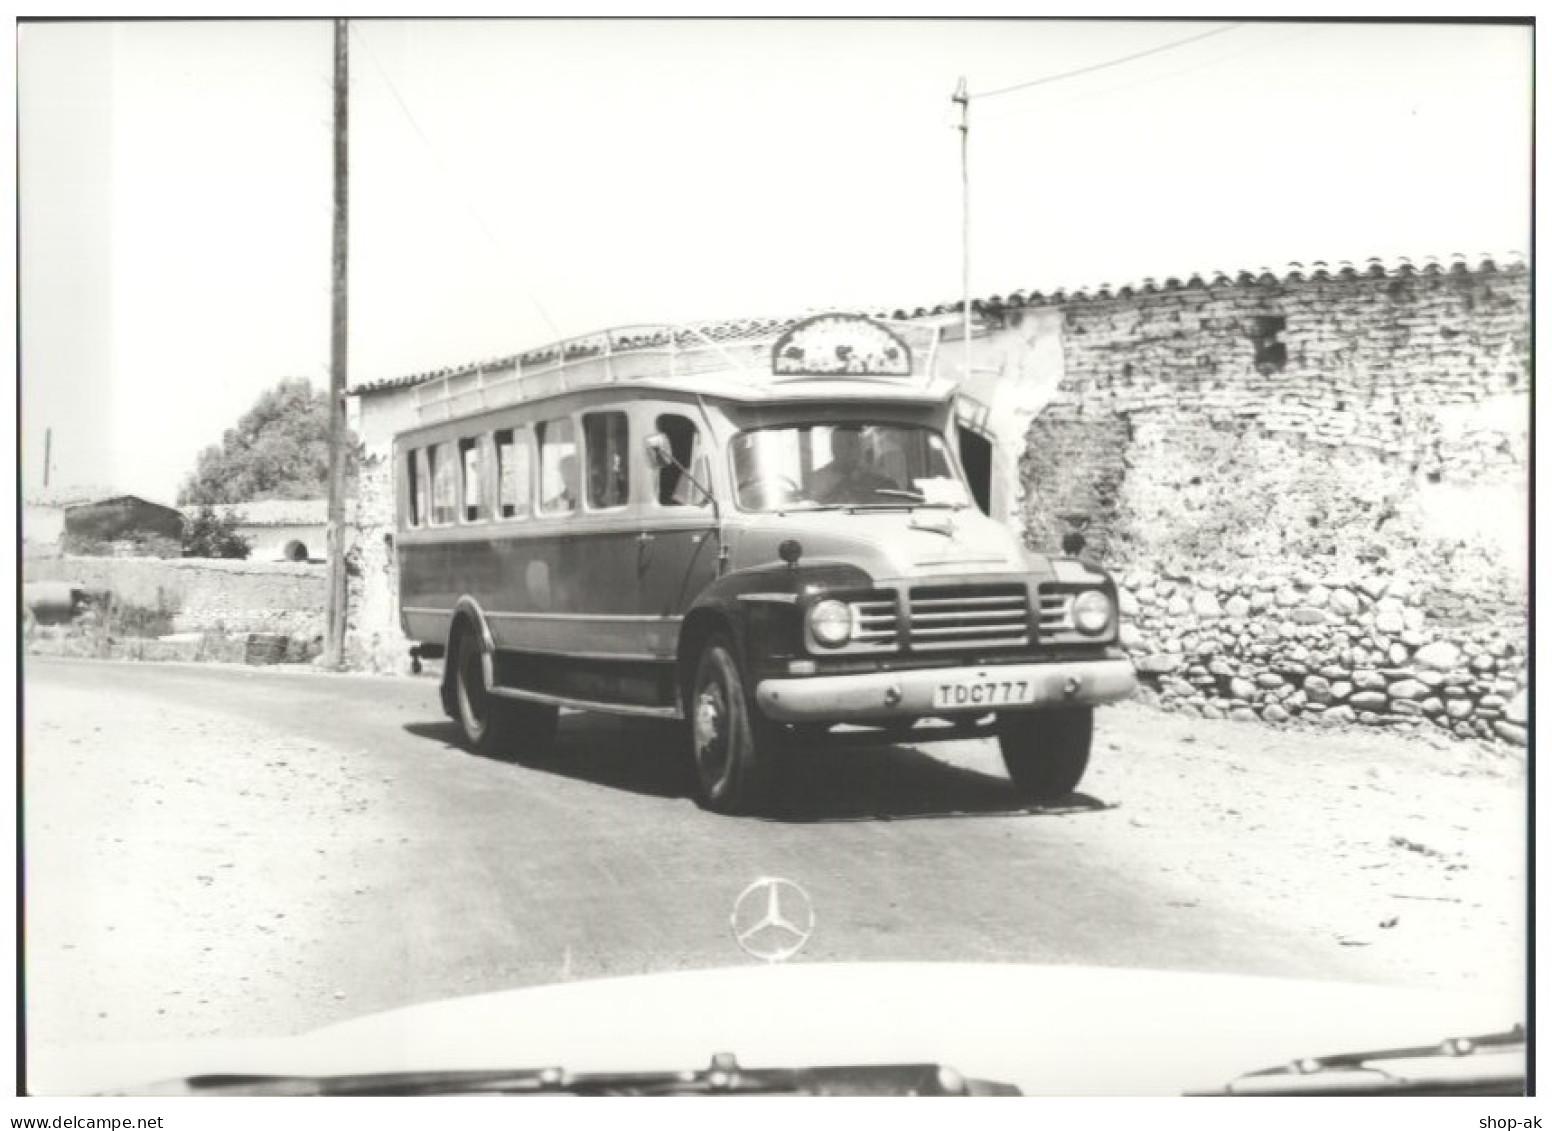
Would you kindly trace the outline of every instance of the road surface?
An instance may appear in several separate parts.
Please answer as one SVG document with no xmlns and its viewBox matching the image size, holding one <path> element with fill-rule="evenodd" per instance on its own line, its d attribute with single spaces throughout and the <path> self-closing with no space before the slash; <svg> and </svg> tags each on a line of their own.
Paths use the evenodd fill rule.
<svg viewBox="0 0 1552 1131">
<path fill-rule="evenodd" d="M 972 960 L 1188 969 L 1519 991 L 1524 956 L 1524 765 L 1492 751 L 1368 732 L 1289 731 L 1166 715 L 1136 703 L 1101 711 L 1092 772 L 1071 804 L 1044 812 L 1020 809 L 989 741 L 807 757 L 794 769 L 779 814 L 761 819 L 719 817 L 695 806 L 675 729 L 661 724 L 566 714 L 555 758 L 533 765 L 466 753 L 440 712 L 434 681 L 217 667 L 29 659 L 24 675 L 25 1004 L 28 1040 L 52 1044 L 288 1034 L 392 1006 L 528 984 L 745 962 L 727 928 L 734 897 L 759 875 L 790 877 L 812 894 L 819 926 L 801 960 Z"/>
</svg>

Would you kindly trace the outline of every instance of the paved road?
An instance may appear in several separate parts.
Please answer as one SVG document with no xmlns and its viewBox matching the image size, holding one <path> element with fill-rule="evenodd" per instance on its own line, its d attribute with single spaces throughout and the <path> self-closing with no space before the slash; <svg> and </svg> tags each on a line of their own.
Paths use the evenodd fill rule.
<svg viewBox="0 0 1552 1131">
<path fill-rule="evenodd" d="M 434 682 L 191 666 L 29 660 L 26 675 L 25 820 L 29 1034 L 47 1042 L 288 1033 L 394 1005 L 525 984 L 746 961 L 729 940 L 728 913 L 737 893 L 758 875 L 789 876 L 811 892 L 820 922 L 804 960 L 982 960 L 1199 969 L 1370 981 L 1395 980 L 1401 967 L 1364 941 L 1333 941 L 1318 898 L 1282 898 L 1320 885 L 1301 851 L 1268 856 L 1253 870 L 1225 868 L 1245 834 L 1194 818 L 1201 840 L 1162 828 L 1133 794 L 1147 778 L 1115 772 L 1143 766 L 1158 780 L 1178 778 L 1191 741 L 1177 722 L 1132 705 L 1103 712 L 1095 768 L 1073 805 L 1051 812 L 1020 810 L 990 743 L 868 751 L 804 760 L 777 817 L 754 819 L 711 815 L 694 805 L 675 730 L 661 724 L 565 715 L 556 757 L 538 766 L 468 754 L 439 710 Z"/>
</svg>

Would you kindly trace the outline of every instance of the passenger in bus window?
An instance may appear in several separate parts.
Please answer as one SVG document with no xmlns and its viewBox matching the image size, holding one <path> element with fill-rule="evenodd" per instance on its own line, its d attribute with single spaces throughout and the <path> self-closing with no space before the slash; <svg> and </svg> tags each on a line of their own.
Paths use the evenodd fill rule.
<svg viewBox="0 0 1552 1131">
<path fill-rule="evenodd" d="M 571 512 L 575 510 L 578 504 L 579 492 L 579 476 L 576 456 L 568 454 L 560 458 L 557 465 L 561 487 L 560 492 L 545 502 L 544 509 L 548 511 Z"/>
<path fill-rule="evenodd" d="M 873 470 L 865 458 L 863 438 L 859 427 L 836 427 L 830 434 L 832 457 L 830 462 L 816 471 L 812 478 L 811 493 L 820 501 L 826 503 L 869 502 L 879 489 L 898 489 L 898 484 Z"/>
</svg>

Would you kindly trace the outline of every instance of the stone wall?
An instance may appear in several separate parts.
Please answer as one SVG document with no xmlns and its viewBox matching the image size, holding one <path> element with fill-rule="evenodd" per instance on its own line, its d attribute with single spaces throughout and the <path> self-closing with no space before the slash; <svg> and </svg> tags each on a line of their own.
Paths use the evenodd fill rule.
<svg viewBox="0 0 1552 1131">
<path fill-rule="evenodd" d="M 149 608 L 168 607 L 174 609 L 174 632 L 256 632 L 281 633 L 308 640 L 323 636 L 326 567 L 321 564 L 260 562 L 238 560 L 66 557 L 28 561 L 25 568 L 26 581 L 76 581 L 88 590 L 112 592 L 119 601 Z"/>
<path fill-rule="evenodd" d="M 1094 558 L 1127 579 L 1128 644 L 1147 683 L 1166 705 L 1280 722 L 1301 718 L 1433 726 L 1458 734 L 1524 742 L 1523 666 L 1528 644 L 1530 341 L 1528 276 L 1523 267 L 1355 273 L 1343 277 L 1251 277 L 1066 301 L 1063 379 L 1025 436 L 1021 516 L 1030 545 L 1053 548 L 1067 531 L 1082 530 Z"/>
</svg>

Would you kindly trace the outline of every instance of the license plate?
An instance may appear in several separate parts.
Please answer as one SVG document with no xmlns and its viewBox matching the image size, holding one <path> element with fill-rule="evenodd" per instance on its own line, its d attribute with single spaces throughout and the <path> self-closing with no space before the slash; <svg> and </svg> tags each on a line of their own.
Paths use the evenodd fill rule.
<svg viewBox="0 0 1552 1131">
<path fill-rule="evenodd" d="M 1027 679 L 976 679 L 950 681 L 936 685 L 934 693 L 934 707 L 941 708 L 995 707 L 1034 703 L 1035 685 Z"/>
</svg>

